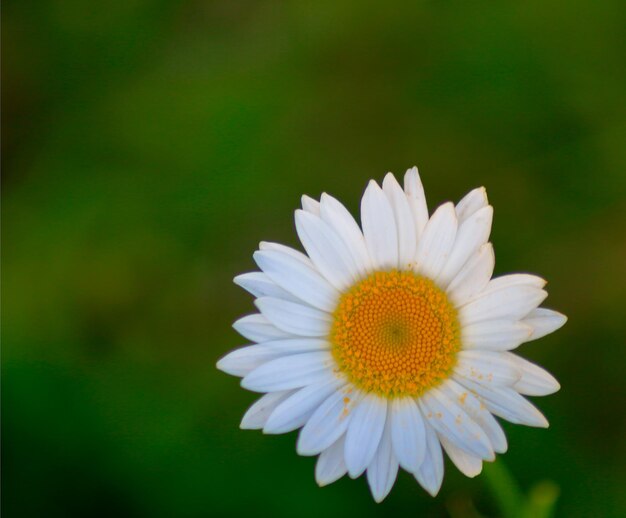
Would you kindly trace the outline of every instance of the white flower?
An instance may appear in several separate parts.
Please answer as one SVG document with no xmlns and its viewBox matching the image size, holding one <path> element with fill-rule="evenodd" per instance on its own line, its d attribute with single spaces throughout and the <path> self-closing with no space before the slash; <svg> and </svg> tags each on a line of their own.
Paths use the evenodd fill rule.
<svg viewBox="0 0 626 518">
<path fill-rule="evenodd" d="M 256 297 L 255 303 L 260 312 L 239 319 L 233 327 L 254 344 L 235 350 L 218 361 L 218 369 L 242 378 L 243 388 L 265 394 L 246 412 L 240 427 L 277 435 L 301 428 L 296 448 L 300 455 L 319 455 L 315 473 L 318 484 L 326 485 L 347 474 L 354 478 L 365 472 L 375 501 L 382 501 L 392 488 L 400 466 L 406 470 L 433 496 L 439 491 L 443 476 L 442 447 L 459 470 L 471 478 L 480 473 L 483 463 L 506 451 L 507 439 L 494 415 L 514 423 L 547 428 L 546 418 L 521 395 L 543 396 L 559 390 L 559 383 L 543 369 L 509 352 L 524 342 L 535 340 L 562 327 L 567 317 L 549 309 L 537 308 L 547 296 L 544 279 L 529 274 L 514 274 L 491 279 L 495 258 L 489 238 L 493 212 L 483 187 L 472 191 L 457 204 L 444 203 L 429 216 L 417 167 L 406 172 L 403 189 L 390 172 L 380 187 L 371 180 L 361 201 L 362 230 L 341 202 L 324 193 L 319 202 L 305 196 L 295 215 L 296 229 L 307 255 L 279 244 L 263 242 L 253 256 L 261 271 L 239 275 L 234 281 Z"/>
</svg>

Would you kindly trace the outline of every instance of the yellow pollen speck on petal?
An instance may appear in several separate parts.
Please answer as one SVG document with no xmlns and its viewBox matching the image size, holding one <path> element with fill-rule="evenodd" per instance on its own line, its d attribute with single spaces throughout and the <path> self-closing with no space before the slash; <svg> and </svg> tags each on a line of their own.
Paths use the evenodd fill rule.
<svg viewBox="0 0 626 518">
<path fill-rule="evenodd" d="M 376 272 L 357 283 L 342 295 L 334 312 L 330 338 L 333 355 L 340 369 L 354 385 L 366 392 L 372 392 L 388 398 L 409 396 L 416 397 L 439 384 L 449 376 L 455 366 L 460 345 L 458 320 L 456 311 L 443 291 L 437 287 L 433 281 L 409 271 L 394 271 Z"/>
</svg>

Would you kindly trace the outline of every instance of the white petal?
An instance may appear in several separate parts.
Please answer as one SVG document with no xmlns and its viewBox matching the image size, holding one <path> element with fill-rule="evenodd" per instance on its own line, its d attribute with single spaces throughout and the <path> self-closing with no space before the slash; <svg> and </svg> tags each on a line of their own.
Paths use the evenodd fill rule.
<svg viewBox="0 0 626 518">
<path fill-rule="evenodd" d="M 414 472 L 418 470 L 424 459 L 426 448 L 426 441 L 424 421 L 421 413 L 414 400 L 408 397 L 406 398 L 396 398 L 392 400 L 389 409 L 391 416 L 391 428 L 392 442 L 394 453 L 400 464 L 404 469 L 410 472 Z"/>
<path fill-rule="evenodd" d="M 243 417 L 240 426 L 241 429 L 262 429 L 267 419 L 271 413 L 279 404 L 293 393 L 293 391 L 287 390 L 285 391 L 273 392 L 266 394 L 257 400 L 248 410 Z"/>
<path fill-rule="evenodd" d="M 365 470 L 372 460 L 380 442 L 384 428 L 387 410 L 387 400 L 374 394 L 367 394 L 356 406 L 346 432 L 345 459 L 349 475 L 353 478 L 357 477 Z"/>
<path fill-rule="evenodd" d="M 493 207 L 487 206 L 477 211 L 459 225 L 452 251 L 449 258 L 437 279 L 438 285 L 446 287 L 455 278 L 465 264 L 479 249 L 482 245 L 486 244 L 490 234 L 493 215 Z"/>
<path fill-rule="evenodd" d="M 548 428 L 549 424 L 541 412 L 517 392 L 514 389 L 506 387 L 497 387 L 459 378 L 458 381 L 477 395 L 484 403 L 489 411 L 496 415 L 513 423 L 527 425 L 527 426 Z"/>
<path fill-rule="evenodd" d="M 419 273 L 431 279 L 435 279 L 442 269 L 448 259 L 453 247 L 457 230 L 457 220 L 453 204 L 449 202 L 440 206 L 433 214 L 427 224 L 417 246 L 416 262 Z"/>
<path fill-rule="evenodd" d="M 386 270 L 398 267 L 398 237 L 392 208 L 387 198 L 379 186 L 371 179 L 361 201 L 361 218 L 366 246 L 374 268 L 381 270 Z"/>
<path fill-rule="evenodd" d="M 320 203 L 316 200 L 307 195 L 303 195 L 301 198 L 302 209 L 308 212 L 318 216 L 320 215 Z"/>
<path fill-rule="evenodd" d="M 313 263 L 309 257 L 303 253 L 290 247 L 277 243 L 262 241 L 259 245 L 259 250 L 264 251 L 276 251 L 284 253 L 289 255 L 297 259 L 310 267 L 314 267 Z"/>
<path fill-rule="evenodd" d="M 560 385 L 554 377 L 544 369 L 533 363 L 512 353 L 506 353 L 506 355 L 516 366 L 521 373 L 521 379 L 512 387 L 521 394 L 533 396 L 545 396 L 556 392 L 560 389 Z"/>
<path fill-rule="evenodd" d="M 479 426 L 483 429 L 490 441 L 493 448 L 496 453 L 504 453 L 508 447 L 507 440 L 503 430 L 497 421 L 493 416 L 475 395 L 452 378 L 449 378 L 441 384 L 440 388 L 451 400 L 456 401 Z"/>
<path fill-rule="evenodd" d="M 494 459 L 494 453 L 490 442 L 484 431 L 473 421 L 463 409 L 439 390 L 435 388 L 426 393 L 419 401 L 420 407 L 428 423 L 440 434 L 445 436 L 451 442 L 469 453 L 485 459 Z"/>
<path fill-rule="evenodd" d="M 540 289 L 544 288 L 547 283 L 543 278 L 530 274 L 510 274 L 491 279 L 485 289 L 485 292 L 490 292 L 514 286 L 519 286 L 523 285 Z"/>
<path fill-rule="evenodd" d="M 510 320 L 487 320 L 466 326 L 461 329 L 461 341 L 464 349 L 479 350 L 504 351 L 514 349 L 522 343 L 528 341 L 533 329 L 522 321 L 522 322 Z"/>
<path fill-rule="evenodd" d="M 233 324 L 233 328 L 240 334 L 246 338 L 254 342 L 263 342 L 271 340 L 277 340 L 287 338 L 294 338 L 293 335 L 282 330 L 273 325 L 267 318 L 260 314 L 252 314 L 239 319 Z"/>
<path fill-rule="evenodd" d="M 491 291 L 486 291 L 478 295 L 471 301 L 459 309 L 459 317 L 462 325 L 469 325 L 480 321 L 504 319 L 509 320 L 516 320 L 522 318 L 539 305 L 547 296 L 547 292 L 539 288 L 521 284 L 523 285 L 514 285 Z"/>
<path fill-rule="evenodd" d="M 434 429 L 427 423 L 425 423 L 426 441 L 426 451 L 424 461 L 414 475 L 419 484 L 433 497 L 437 495 L 442 483 L 444 471 L 444 465 L 442 452 L 440 442 Z"/>
<path fill-rule="evenodd" d="M 468 219 L 475 212 L 488 205 L 488 200 L 486 190 L 483 186 L 472 190 L 456 204 L 456 210 L 457 216 L 460 221 Z"/>
<path fill-rule="evenodd" d="M 415 228 L 415 222 L 408 199 L 406 195 L 392 173 L 388 173 L 385 177 L 382 184 L 383 190 L 388 199 L 393 211 L 398 237 L 398 267 L 401 269 L 412 269 L 416 251 L 417 239 L 417 232 Z"/>
<path fill-rule="evenodd" d="M 217 363 L 217 368 L 231 375 L 243 377 L 253 370 L 268 361 L 284 355 L 281 351 L 262 345 L 253 345 L 233 350 L 222 358 Z"/>
<path fill-rule="evenodd" d="M 279 286 L 299 299 L 323 311 L 332 312 L 335 308 L 340 295 L 338 291 L 323 277 L 315 270 L 289 255 L 276 251 L 259 251 L 254 253 L 254 258 L 260 268 Z"/>
<path fill-rule="evenodd" d="M 236 276 L 233 280 L 235 284 L 240 286 L 256 297 L 268 296 L 278 298 L 282 298 L 286 300 L 297 301 L 298 299 L 280 287 L 262 272 L 251 272 Z"/>
<path fill-rule="evenodd" d="M 332 284 L 341 291 L 351 286 L 359 275 L 358 269 L 346 245 L 332 228 L 320 218 L 298 209 L 295 215 L 297 233 L 306 251 L 320 273 Z"/>
<path fill-rule="evenodd" d="M 399 465 L 392 448 L 390 416 L 388 413 L 383 433 L 377 451 L 367 469 L 367 480 L 374 499 L 378 504 L 387 496 L 393 486 L 397 476 Z"/>
<path fill-rule="evenodd" d="M 473 297 L 484 289 L 492 275 L 495 264 L 495 255 L 491 243 L 487 243 L 480 247 L 478 251 L 468 260 L 448 286 L 447 293 L 454 304 L 458 307 L 466 303 Z"/>
<path fill-rule="evenodd" d="M 255 304 L 261 312 L 270 322 L 283 331 L 295 335 L 317 337 L 327 335 L 330 328 L 331 318 L 329 314 L 305 305 L 270 297 L 263 297 L 255 300 Z"/>
<path fill-rule="evenodd" d="M 416 166 L 406 171 L 404 179 L 404 188 L 413 216 L 415 227 L 417 241 L 420 238 L 428 221 L 429 217 L 423 186 Z"/>
<path fill-rule="evenodd" d="M 317 382 L 328 379 L 330 373 L 335 364 L 331 353 L 327 351 L 316 351 L 282 357 L 270 361 L 258 367 L 243 378 L 241 382 L 242 387 L 252 391 L 263 392 L 269 392 L 299 388 Z"/>
<path fill-rule="evenodd" d="M 347 385 L 327 398 L 312 415 L 300 432 L 297 444 L 297 453 L 304 456 L 315 455 L 329 447 L 344 434 L 351 418 L 354 407 L 358 402 L 361 396 L 359 392 Z"/>
<path fill-rule="evenodd" d="M 323 193 L 321 199 L 321 218 L 333 228 L 337 234 L 344 242 L 348 249 L 361 276 L 366 276 L 371 269 L 371 263 L 363 235 L 360 228 L 354 218 L 343 204 L 328 194 Z"/>
<path fill-rule="evenodd" d="M 455 446 L 444 437 L 440 436 L 441 443 L 446 452 L 451 460 L 459 470 L 466 476 L 472 478 L 478 475 L 482 470 L 482 459 L 469 454 L 463 450 Z"/>
<path fill-rule="evenodd" d="M 512 385 L 520 379 L 521 375 L 514 362 L 507 356 L 500 352 L 486 351 L 477 351 L 465 350 L 459 352 L 457 364 L 454 369 L 454 373 L 474 381 L 487 384 L 502 385 Z"/>
<path fill-rule="evenodd" d="M 317 460 L 315 471 L 315 475 L 316 481 L 320 487 L 327 485 L 334 482 L 345 475 L 347 471 L 344 458 L 344 453 L 345 433 L 332 445 L 321 453 Z"/>
<path fill-rule="evenodd" d="M 298 337 L 296 338 L 292 338 L 263 342 L 261 345 L 279 353 L 282 355 L 295 354 L 299 353 L 324 350 L 330 350 L 330 345 L 327 340 L 320 338 L 312 338 Z"/>
<path fill-rule="evenodd" d="M 533 330 L 531 335 L 529 341 L 538 339 L 551 333 L 562 327 L 566 323 L 567 319 L 565 315 L 549 309 L 543 308 L 537 308 L 527 315 L 523 321 L 525 323 L 531 326 Z"/>
<path fill-rule="evenodd" d="M 304 425 L 323 401 L 345 384 L 346 382 L 330 373 L 328 377 L 322 381 L 304 387 L 284 401 L 276 408 L 269 418 L 264 428 L 264 432 L 270 434 L 282 434 L 299 428 Z"/>
</svg>

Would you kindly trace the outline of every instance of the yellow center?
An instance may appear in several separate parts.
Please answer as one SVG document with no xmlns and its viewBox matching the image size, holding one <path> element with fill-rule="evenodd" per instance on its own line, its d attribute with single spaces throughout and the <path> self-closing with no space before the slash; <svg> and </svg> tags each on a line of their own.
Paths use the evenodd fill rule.
<svg viewBox="0 0 626 518">
<path fill-rule="evenodd" d="M 418 396 L 439 383 L 449 376 L 456 362 L 456 354 L 460 347 L 457 313 L 445 294 L 431 280 L 410 272 L 391 271 L 374 273 L 357 283 L 341 297 L 334 313 L 330 337 L 333 355 L 339 367 L 357 387 L 367 392 L 373 392 L 389 398 L 404 396 Z"/>
</svg>

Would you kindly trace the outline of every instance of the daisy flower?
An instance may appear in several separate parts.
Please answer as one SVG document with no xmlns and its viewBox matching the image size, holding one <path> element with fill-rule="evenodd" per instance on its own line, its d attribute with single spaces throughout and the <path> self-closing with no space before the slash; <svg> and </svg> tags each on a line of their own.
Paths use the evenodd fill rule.
<svg viewBox="0 0 626 518">
<path fill-rule="evenodd" d="M 261 271 L 238 275 L 233 281 L 256 297 L 257 312 L 235 321 L 234 328 L 253 344 L 235 350 L 217 362 L 218 369 L 241 378 L 243 388 L 263 394 L 242 417 L 241 429 L 261 429 L 268 434 L 282 434 L 298 429 L 297 453 L 318 457 L 314 476 L 321 487 L 347 474 L 354 479 L 365 472 L 374 499 L 380 503 L 391 490 L 400 467 L 408 471 L 427 492 L 436 496 L 442 483 L 444 468 L 442 448 L 457 468 L 470 478 L 480 473 L 483 461 L 492 461 L 507 449 L 507 439 L 495 416 L 511 422 L 536 427 L 548 427 L 547 419 L 523 395 L 542 396 L 556 392 L 560 387 L 552 374 L 509 351 L 561 328 L 567 317 L 539 306 L 547 296 L 544 279 L 524 273 L 492 278 L 495 257 L 489 238 L 493 213 L 484 188 L 474 189 L 456 204 L 444 203 L 429 215 L 417 167 L 406 171 L 403 188 L 389 172 L 381 186 L 371 180 L 361 200 L 361 228 L 341 202 L 324 192 L 319 201 L 303 195 L 302 208 L 294 213 L 297 233 L 306 253 L 276 243 L 262 242 L 253 257 Z"/>
</svg>

